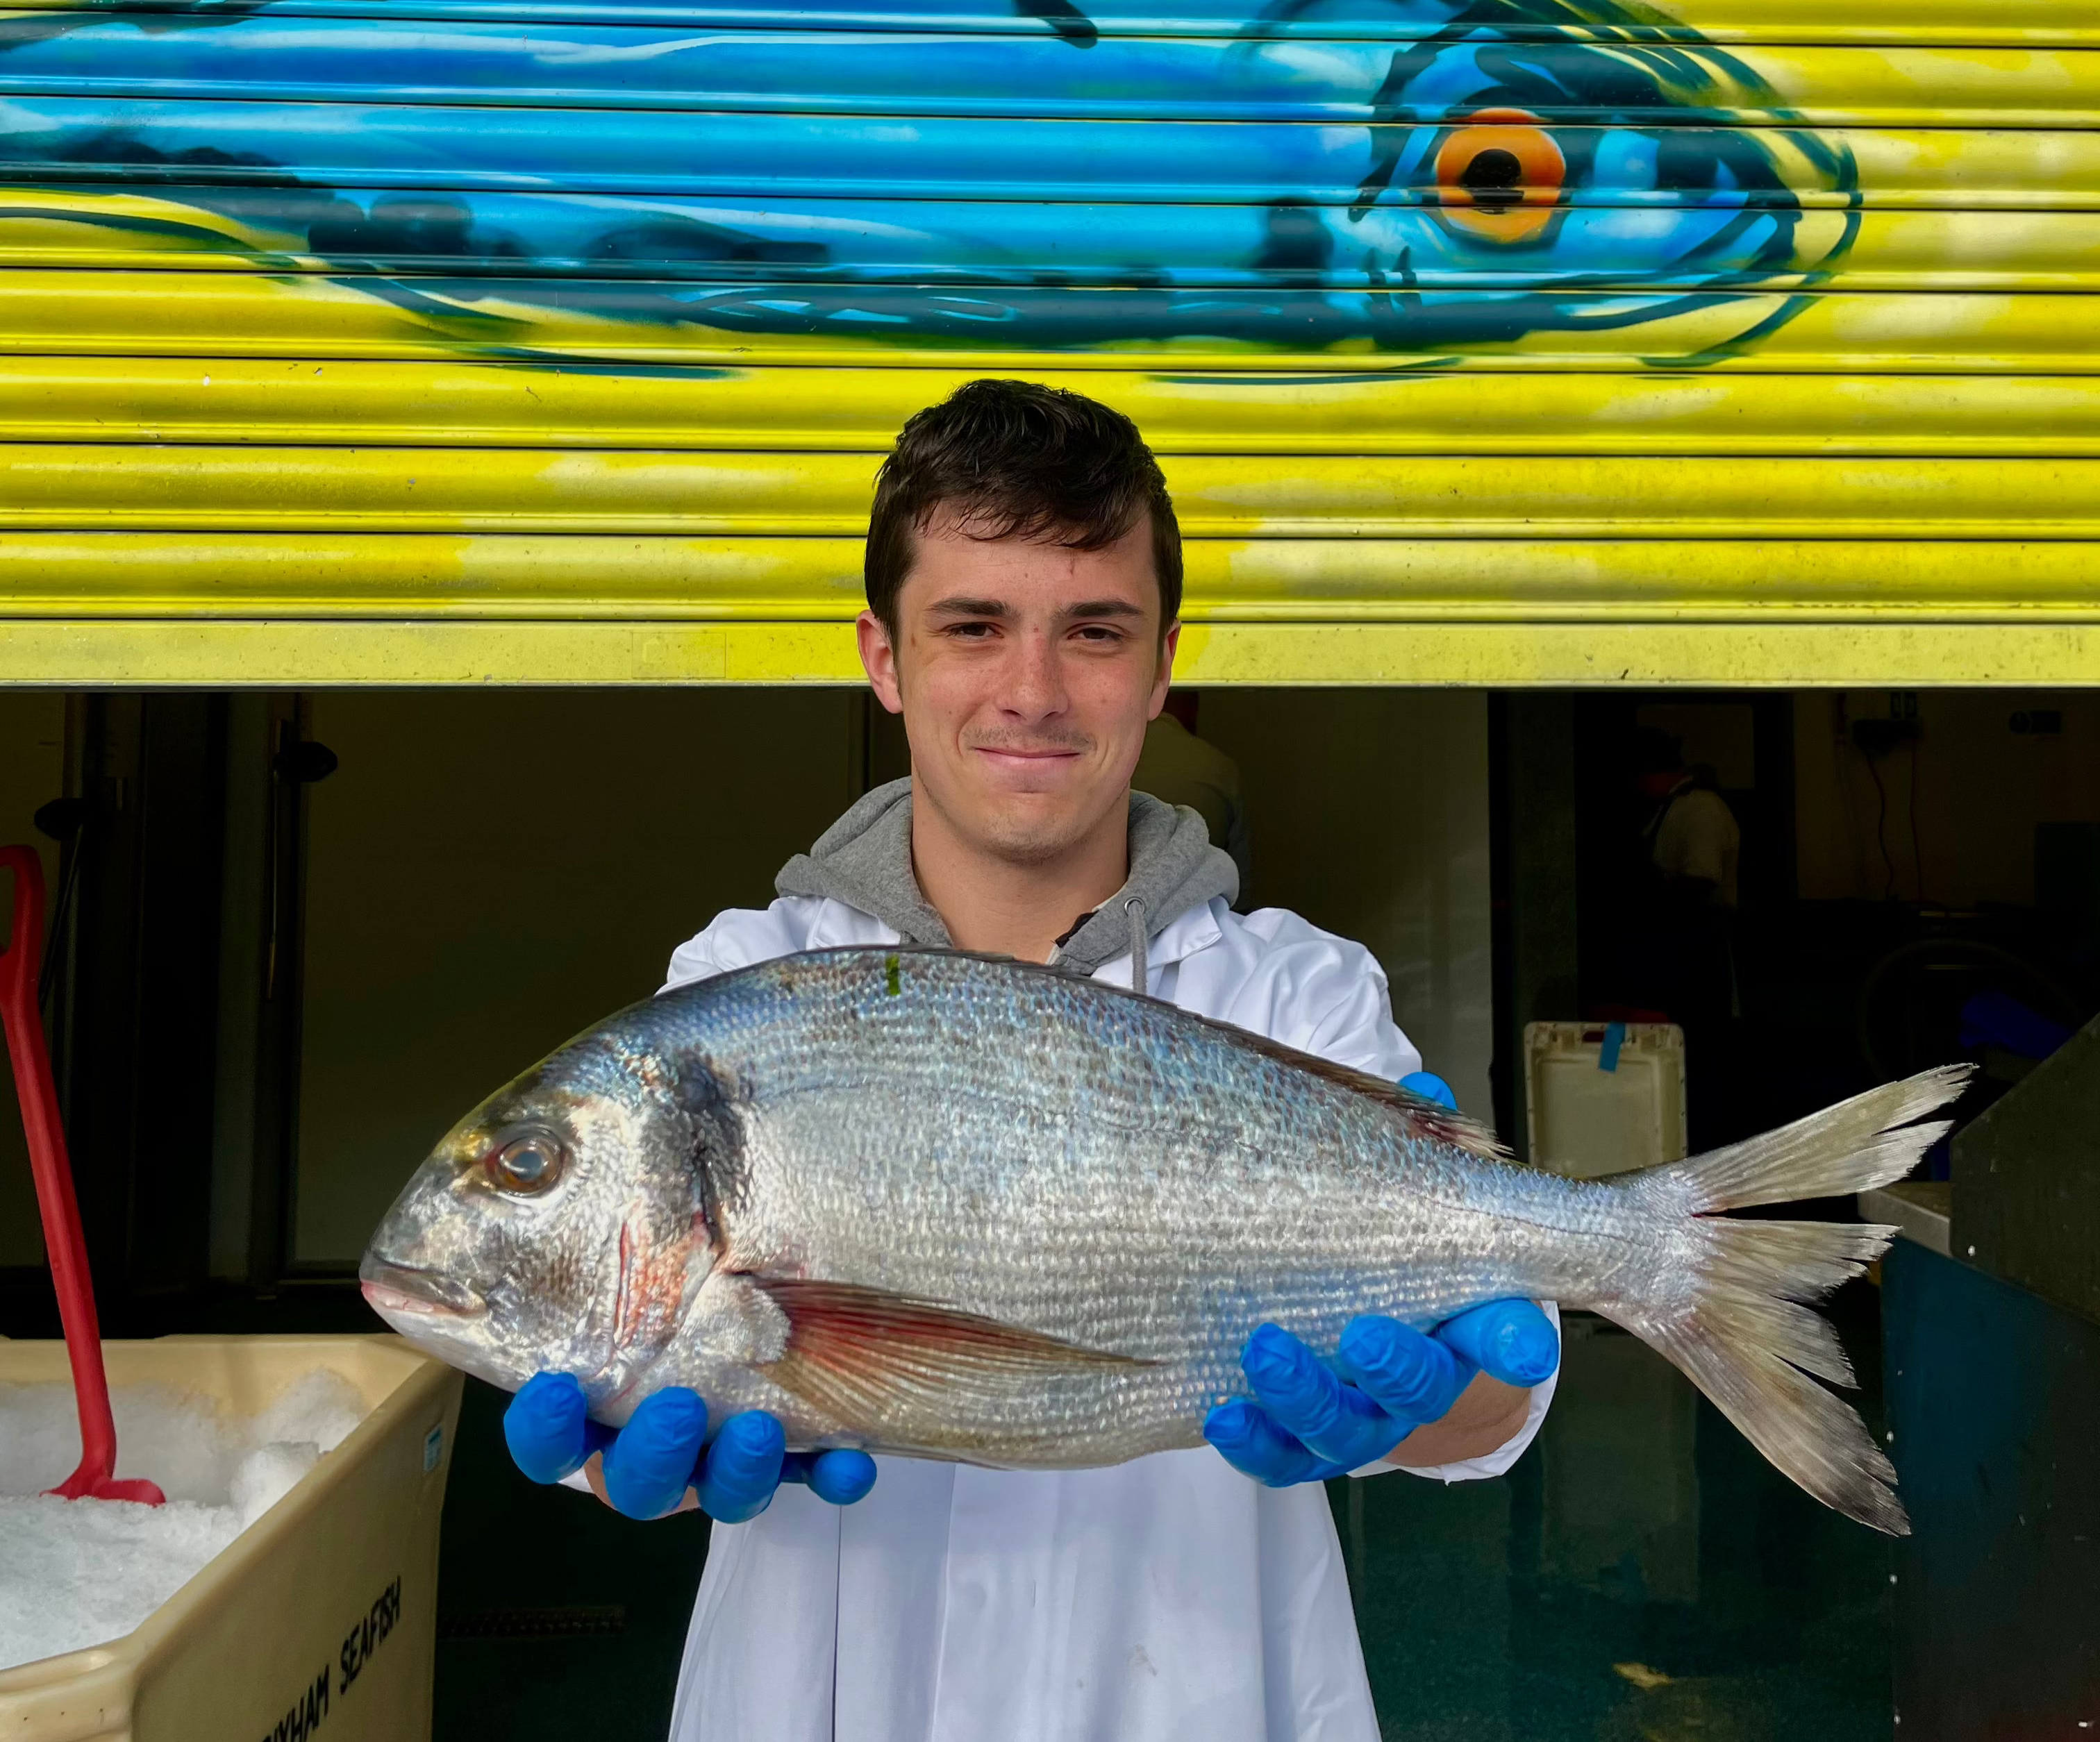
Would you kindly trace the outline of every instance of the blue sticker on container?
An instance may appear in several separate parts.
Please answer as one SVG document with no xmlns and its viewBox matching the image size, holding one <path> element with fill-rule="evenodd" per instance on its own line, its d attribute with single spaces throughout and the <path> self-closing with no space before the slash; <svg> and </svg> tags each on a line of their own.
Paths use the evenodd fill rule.
<svg viewBox="0 0 2100 1742">
<path fill-rule="evenodd" d="M 1626 1025 L 1621 1021 L 1612 1021 L 1605 1026 L 1600 1049 L 1599 1068 L 1604 1072 L 1617 1072 L 1621 1052 L 1626 1036 Z"/>
<path fill-rule="evenodd" d="M 423 1470 L 426 1475 L 435 1470 L 441 1458 L 443 1442 L 443 1434 L 442 1425 L 431 1427 L 426 1437 L 423 1447 Z"/>
</svg>

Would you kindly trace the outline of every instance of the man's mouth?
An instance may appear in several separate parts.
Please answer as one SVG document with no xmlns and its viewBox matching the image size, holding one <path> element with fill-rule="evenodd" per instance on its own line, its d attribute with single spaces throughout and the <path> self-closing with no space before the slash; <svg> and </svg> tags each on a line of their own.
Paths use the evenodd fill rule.
<svg viewBox="0 0 2100 1742">
<path fill-rule="evenodd" d="M 487 1312 L 486 1302 L 470 1288 L 426 1270 L 380 1259 L 368 1255 L 360 1268 L 360 1289 L 368 1303 L 383 1314 L 409 1314 L 452 1317 L 474 1317 Z"/>
<path fill-rule="evenodd" d="M 995 745 L 980 745 L 971 747 L 977 753 L 998 761 L 1020 763 L 1039 763 L 1075 760 L 1083 753 L 1079 748 L 1067 746 L 1029 748 Z"/>
</svg>

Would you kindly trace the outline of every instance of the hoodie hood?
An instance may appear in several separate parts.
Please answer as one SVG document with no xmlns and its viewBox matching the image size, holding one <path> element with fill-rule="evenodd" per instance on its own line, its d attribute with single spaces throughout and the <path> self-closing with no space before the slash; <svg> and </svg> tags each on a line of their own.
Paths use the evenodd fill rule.
<svg viewBox="0 0 2100 1742">
<path fill-rule="evenodd" d="M 1052 956 L 1057 964 L 1089 974 L 1106 962 L 1133 951 L 1132 901 L 1141 902 L 1142 936 L 1154 936 L 1181 915 L 1218 897 L 1233 900 L 1238 893 L 1238 872 L 1229 855 L 1211 844 L 1206 823 L 1193 809 L 1169 805 L 1148 794 L 1132 792 L 1129 805 L 1129 876 L 1123 889 L 1076 928 Z M 841 902 L 884 923 L 908 944 L 951 948 L 953 942 L 939 915 L 927 903 L 915 879 L 911 857 L 912 783 L 908 776 L 875 788 L 861 798 L 805 853 L 792 858 L 776 876 L 776 892 L 783 896 L 825 897 Z"/>
</svg>

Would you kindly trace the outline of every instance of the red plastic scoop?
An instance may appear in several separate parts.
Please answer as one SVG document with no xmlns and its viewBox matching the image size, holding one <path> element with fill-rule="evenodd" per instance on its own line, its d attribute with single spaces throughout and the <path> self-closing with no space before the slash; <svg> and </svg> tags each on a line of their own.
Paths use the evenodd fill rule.
<svg viewBox="0 0 2100 1742">
<path fill-rule="evenodd" d="M 161 1504 L 164 1493 L 149 1480 L 113 1478 L 117 1444 L 87 1259 L 38 1007 L 38 946 L 42 933 L 44 888 L 40 857 L 31 846 L 0 847 L 0 865 L 14 875 L 13 917 L 7 948 L 0 953 L 0 1019 L 4 1026 L 76 1391 L 83 1452 L 76 1471 L 51 1493 L 66 1498 L 92 1497 Z"/>
</svg>

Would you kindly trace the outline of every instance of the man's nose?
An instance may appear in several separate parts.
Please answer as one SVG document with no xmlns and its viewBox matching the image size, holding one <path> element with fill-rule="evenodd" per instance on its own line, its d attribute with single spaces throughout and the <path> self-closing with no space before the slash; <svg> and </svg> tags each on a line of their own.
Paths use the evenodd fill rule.
<svg viewBox="0 0 2100 1742">
<path fill-rule="evenodd" d="M 1013 660 L 1000 702 L 1004 712 L 1031 720 L 1052 717 L 1065 711 L 1068 699 L 1056 637 L 1047 633 L 1030 631 L 1015 637 Z"/>
</svg>

